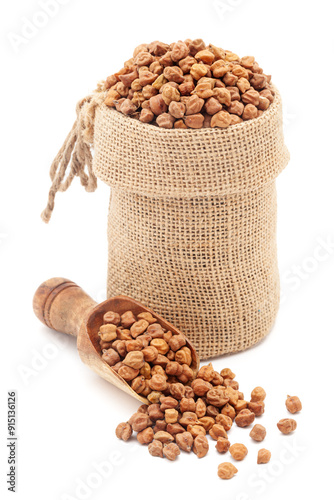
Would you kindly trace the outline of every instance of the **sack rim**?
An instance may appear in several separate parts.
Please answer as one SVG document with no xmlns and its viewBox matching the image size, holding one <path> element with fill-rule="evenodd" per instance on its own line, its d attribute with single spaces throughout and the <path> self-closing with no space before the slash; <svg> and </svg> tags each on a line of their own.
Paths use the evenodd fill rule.
<svg viewBox="0 0 334 500">
<path fill-rule="evenodd" d="M 220 135 L 227 134 L 232 131 L 238 131 L 239 129 L 250 128 L 260 124 L 265 121 L 269 120 L 272 115 L 278 112 L 282 102 L 280 93 L 275 85 L 271 85 L 275 93 L 273 102 L 270 105 L 267 110 L 264 111 L 262 115 L 256 118 L 231 125 L 225 128 L 213 127 L 214 128 L 208 127 L 197 129 L 187 128 L 189 129 L 168 129 L 147 123 L 140 122 L 139 120 L 132 118 L 103 103 L 99 107 L 104 109 L 104 110 L 121 117 L 125 122 L 127 121 L 137 124 L 141 130 L 155 131 L 159 134 L 168 134 L 172 137 L 179 137 L 183 135 L 206 135 L 211 132 L 214 135 Z"/>
<path fill-rule="evenodd" d="M 284 143 L 283 132 L 281 96 L 274 85 L 275 94 L 274 101 L 260 117 L 222 129 L 213 128 L 191 129 L 166 129 L 143 123 L 103 104 L 97 108 L 95 122 L 93 170 L 98 177 L 111 187 L 150 197 L 195 198 L 205 196 L 240 194 L 258 189 L 273 181 L 286 166 L 289 160 L 289 153 Z"/>
</svg>

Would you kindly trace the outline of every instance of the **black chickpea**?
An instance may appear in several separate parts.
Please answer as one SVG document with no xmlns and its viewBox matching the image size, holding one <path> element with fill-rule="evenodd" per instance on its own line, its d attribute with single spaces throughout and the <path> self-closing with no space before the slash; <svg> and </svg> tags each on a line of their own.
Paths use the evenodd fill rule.
<svg viewBox="0 0 334 500">
<path fill-rule="evenodd" d="M 207 45 L 200 39 L 175 42 L 169 45 L 161 42 L 140 45 L 134 51 L 133 58 L 127 61 L 122 69 L 105 80 L 104 88 L 108 91 L 105 104 L 128 116 L 149 124 L 168 129 L 198 129 L 204 127 L 226 128 L 238 123 L 260 117 L 273 101 L 275 94 L 270 75 L 265 75 L 253 56 L 239 57 L 235 54 L 211 44 Z"/>
</svg>

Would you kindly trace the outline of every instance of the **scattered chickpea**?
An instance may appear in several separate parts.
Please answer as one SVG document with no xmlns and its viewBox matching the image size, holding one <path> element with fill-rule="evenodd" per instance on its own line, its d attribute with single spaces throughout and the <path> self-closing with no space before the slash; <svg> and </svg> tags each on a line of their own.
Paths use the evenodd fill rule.
<svg viewBox="0 0 334 500">
<path fill-rule="evenodd" d="M 120 439 L 125 441 L 129 440 L 132 434 L 132 428 L 130 424 L 128 423 L 121 423 L 117 426 L 116 431 L 116 436 Z"/>
<path fill-rule="evenodd" d="M 132 326 L 133 323 L 135 323 L 136 319 L 132 311 L 127 311 L 121 315 L 121 323 L 124 328 L 128 328 Z"/>
<path fill-rule="evenodd" d="M 185 118 L 184 124 L 185 123 L 187 127 L 195 129 L 203 128 L 202 127 L 204 120 L 204 116 L 200 113 L 196 113 L 198 114 L 188 115 Z"/>
<path fill-rule="evenodd" d="M 238 471 L 238 469 L 232 464 L 228 462 L 223 463 L 219 464 L 218 469 L 218 474 L 219 478 L 224 479 L 231 479 Z"/>
<path fill-rule="evenodd" d="M 208 453 L 209 447 L 208 441 L 206 437 L 206 436 L 200 434 L 194 439 L 193 448 L 194 453 L 196 454 L 198 458 L 202 458 Z"/>
<path fill-rule="evenodd" d="M 116 339 L 117 337 L 117 326 L 111 323 L 107 323 L 107 324 L 101 326 L 99 330 L 99 336 L 102 342 L 110 342 Z"/>
<path fill-rule="evenodd" d="M 231 115 L 226 111 L 219 111 L 219 112 L 213 115 L 211 121 L 211 127 L 227 128 L 230 125 L 231 121 Z"/>
<path fill-rule="evenodd" d="M 167 387 L 167 382 L 165 377 L 157 374 L 158 375 L 153 375 L 151 379 L 149 381 L 149 386 L 152 390 L 153 391 L 162 391 L 166 389 Z"/>
<path fill-rule="evenodd" d="M 250 437 L 254 440 L 259 442 L 264 440 L 264 439 L 266 435 L 266 431 L 265 427 L 259 424 L 256 424 L 252 429 L 250 432 Z"/>
<path fill-rule="evenodd" d="M 167 424 L 170 423 L 172 424 L 177 422 L 179 414 L 177 410 L 173 409 L 166 409 L 165 412 L 165 420 Z"/>
<path fill-rule="evenodd" d="M 230 441 L 226 438 L 220 436 L 217 440 L 216 446 L 215 446 L 218 452 L 221 453 L 226 453 L 229 449 L 231 445 L 230 446 Z"/>
<path fill-rule="evenodd" d="M 108 311 L 108 312 L 104 314 L 103 319 L 104 323 L 110 323 L 115 325 L 118 326 L 120 322 L 120 315 L 117 313 L 112 311 Z"/>
<path fill-rule="evenodd" d="M 174 441 L 174 437 L 169 433 L 165 431 L 158 431 L 158 432 L 154 434 L 154 439 L 162 442 L 163 443 L 169 443 L 173 441 Z"/>
<path fill-rule="evenodd" d="M 157 440 L 154 440 L 149 444 L 148 449 L 149 453 L 153 456 L 162 458 L 163 456 L 163 446 L 162 442 Z"/>
<path fill-rule="evenodd" d="M 227 434 L 225 429 L 224 426 L 215 423 L 211 428 L 209 431 L 210 436 L 215 440 L 218 440 L 219 437 L 222 437 L 227 439 Z"/>
<path fill-rule="evenodd" d="M 297 423 L 294 419 L 284 418 L 286 419 L 281 419 L 277 424 L 278 429 L 284 434 L 289 434 L 294 431 L 297 427 Z"/>
<path fill-rule="evenodd" d="M 302 407 L 302 404 L 300 400 L 297 396 L 287 396 L 287 399 L 285 403 L 288 411 L 293 414 L 298 412 L 301 411 Z"/>
<path fill-rule="evenodd" d="M 111 367 L 120 361 L 120 357 L 119 355 L 114 349 L 110 348 L 103 352 L 102 357 L 103 360 Z"/>
<path fill-rule="evenodd" d="M 176 443 L 169 443 L 163 446 L 163 455 L 169 460 L 174 461 L 180 453 L 180 450 Z"/>
<path fill-rule="evenodd" d="M 205 416 L 198 419 L 201 426 L 203 426 L 207 433 L 210 430 L 216 422 L 214 418 L 209 416 Z"/>
<path fill-rule="evenodd" d="M 264 401 L 260 401 L 254 402 L 252 401 L 248 403 L 248 409 L 254 413 L 256 417 L 257 417 L 263 414 L 264 413 L 265 405 Z"/>
<path fill-rule="evenodd" d="M 251 393 L 251 401 L 253 402 L 264 401 L 265 397 L 266 399 L 266 394 L 265 390 L 261 387 L 256 387 Z"/>
<path fill-rule="evenodd" d="M 244 459 L 248 453 L 248 450 L 246 446 L 242 444 L 238 443 L 236 443 L 229 447 L 229 451 L 234 459 L 238 461 L 240 461 Z"/>
<path fill-rule="evenodd" d="M 160 409 L 163 411 L 165 411 L 169 409 L 174 409 L 178 407 L 178 401 L 174 398 L 170 396 L 166 396 L 168 397 L 161 397 L 160 400 Z"/>
<path fill-rule="evenodd" d="M 203 426 L 195 424 L 196 425 L 192 425 L 190 423 L 187 427 L 187 431 L 191 433 L 191 435 L 195 438 L 200 435 L 206 435 L 206 430 Z"/>
<path fill-rule="evenodd" d="M 140 444 L 148 444 L 152 442 L 154 437 L 154 433 L 152 428 L 151 427 L 147 427 L 147 428 L 137 433 L 137 439 Z"/>
<path fill-rule="evenodd" d="M 192 450 L 194 439 L 191 433 L 186 431 L 181 433 L 176 434 L 176 442 L 180 449 L 184 451 L 189 452 Z"/>
<path fill-rule="evenodd" d="M 218 424 L 223 426 L 226 431 L 228 431 L 231 429 L 233 422 L 231 418 L 227 415 L 220 413 L 215 418 L 215 422 Z"/>
<path fill-rule="evenodd" d="M 235 418 L 235 423 L 240 427 L 246 427 L 252 424 L 255 418 L 255 417 L 254 413 L 247 409 L 243 409 L 245 410 L 241 410 Z"/>
<path fill-rule="evenodd" d="M 261 449 L 258 451 L 257 464 L 265 464 L 269 462 L 271 458 L 271 453 L 269 450 L 263 449 Z"/>
</svg>

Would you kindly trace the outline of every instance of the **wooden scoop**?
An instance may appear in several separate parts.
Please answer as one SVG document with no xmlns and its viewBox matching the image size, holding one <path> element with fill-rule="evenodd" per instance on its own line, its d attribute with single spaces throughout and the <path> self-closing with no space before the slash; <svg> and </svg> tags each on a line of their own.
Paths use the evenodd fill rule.
<svg viewBox="0 0 334 500">
<path fill-rule="evenodd" d="M 136 315 L 142 312 L 150 312 L 164 328 L 175 334 L 182 333 L 157 314 L 131 298 L 122 295 L 111 298 L 98 304 L 80 287 L 72 281 L 62 278 L 52 278 L 41 284 L 35 293 L 33 301 L 34 312 L 43 324 L 57 331 L 77 337 L 77 347 L 82 361 L 103 378 L 132 396 L 144 403 L 148 403 L 147 399 L 136 393 L 125 380 L 102 359 L 102 352 L 99 343 L 98 331 L 103 322 L 103 317 L 105 313 L 111 310 L 120 314 L 130 310 Z M 193 361 L 191 367 L 197 373 L 199 366 L 199 357 L 190 341 L 186 338 L 187 344 L 191 351 Z"/>
</svg>

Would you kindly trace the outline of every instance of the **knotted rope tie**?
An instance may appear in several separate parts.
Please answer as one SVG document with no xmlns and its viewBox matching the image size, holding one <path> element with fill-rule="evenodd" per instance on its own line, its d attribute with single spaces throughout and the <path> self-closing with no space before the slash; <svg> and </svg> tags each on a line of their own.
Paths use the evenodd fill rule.
<svg viewBox="0 0 334 500">
<path fill-rule="evenodd" d="M 41 215 L 43 221 L 47 223 L 50 219 L 54 208 L 56 192 L 60 191 L 64 192 L 69 188 L 75 176 L 78 176 L 86 191 L 91 192 L 95 191 L 97 184 L 97 179 L 93 171 L 91 149 L 94 138 L 94 125 L 96 108 L 105 100 L 105 92 L 101 92 L 99 88 L 97 91 L 78 102 L 76 109 L 77 118 L 63 145 L 56 156 L 50 168 L 50 175 L 52 182 L 49 192 L 47 205 Z M 65 176 L 69 166 L 70 169 L 66 179 Z M 84 171 L 87 165 L 87 173 Z"/>
</svg>

